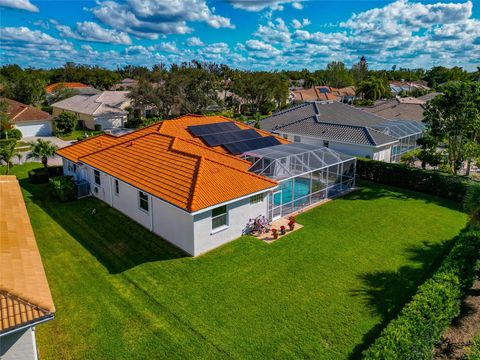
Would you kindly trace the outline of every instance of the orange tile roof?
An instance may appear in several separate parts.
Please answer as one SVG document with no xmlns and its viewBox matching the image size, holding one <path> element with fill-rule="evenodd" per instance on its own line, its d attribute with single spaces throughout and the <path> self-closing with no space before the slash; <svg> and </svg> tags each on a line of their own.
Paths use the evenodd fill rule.
<svg viewBox="0 0 480 360">
<path fill-rule="evenodd" d="M 26 122 L 31 121 L 52 121 L 52 116 L 48 113 L 38 109 L 32 106 L 21 103 L 14 100 L 9 99 L 5 98 L 0 98 L 1 101 L 5 101 L 7 104 L 7 113 L 12 123 Z"/>
<path fill-rule="evenodd" d="M 1 266 L 0 277 L 0 333 L 7 332 L 19 326 L 25 325 L 52 316 L 55 311 L 54 305 L 36 242 L 18 182 L 15 176 L 0 176 L 0 197 L 1 201 L 0 212 L 0 262 Z"/>
<path fill-rule="evenodd" d="M 273 187 L 278 183 L 267 178 L 248 172 L 251 163 L 230 154 L 221 146 L 207 147 L 200 138 L 194 136 L 188 130 L 188 126 L 229 121 L 234 121 L 221 116 L 186 115 L 176 119 L 163 121 L 118 137 L 105 134 L 81 141 L 58 150 L 57 154 L 74 162 L 82 162 L 107 173 L 190 212 Z M 272 136 L 267 131 L 255 129 L 264 136 Z M 235 122 L 242 129 L 252 128 L 242 123 Z M 276 137 L 282 143 L 289 143 L 284 138 Z"/>
<path fill-rule="evenodd" d="M 155 132 L 151 132 L 144 135 L 98 151 L 80 158 L 81 162 L 113 176 L 157 197 L 188 211 L 192 212 L 253 193 L 271 188 L 277 185 L 275 181 L 259 176 L 247 171 L 248 165 L 242 160 L 201 147 L 188 141 Z M 223 161 L 228 157 L 229 162 Z"/>
<path fill-rule="evenodd" d="M 57 83 L 54 83 L 49 85 L 44 88 L 47 93 L 51 93 L 55 91 L 59 88 L 84 88 L 88 87 L 88 85 L 78 82 L 61 82 Z"/>
</svg>

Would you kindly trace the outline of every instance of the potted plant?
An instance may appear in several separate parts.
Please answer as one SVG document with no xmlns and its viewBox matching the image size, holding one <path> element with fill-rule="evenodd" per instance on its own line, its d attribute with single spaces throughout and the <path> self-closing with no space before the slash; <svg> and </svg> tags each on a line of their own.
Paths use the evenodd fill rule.
<svg viewBox="0 0 480 360">
<path fill-rule="evenodd" d="M 272 232 L 273 239 L 277 239 L 278 237 L 278 230 L 274 228 L 270 231 Z"/>
<path fill-rule="evenodd" d="M 295 218 L 294 216 L 291 216 L 290 215 L 288 224 L 290 231 L 293 231 L 295 227 Z"/>
<path fill-rule="evenodd" d="M 280 228 L 280 233 L 281 235 L 285 235 L 286 231 L 285 225 L 284 227 L 283 224 Z"/>
</svg>

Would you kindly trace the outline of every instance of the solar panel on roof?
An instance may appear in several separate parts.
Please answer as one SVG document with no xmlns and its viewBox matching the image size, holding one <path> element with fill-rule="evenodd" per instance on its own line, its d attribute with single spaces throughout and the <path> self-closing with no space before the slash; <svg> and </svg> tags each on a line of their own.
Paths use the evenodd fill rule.
<svg viewBox="0 0 480 360">
<path fill-rule="evenodd" d="M 257 138 L 260 138 L 261 136 L 258 132 L 253 129 L 248 129 L 244 130 L 240 130 L 236 131 L 224 132 L 199 136 L 210 146 L 215 146 L 222 145 L 230 143 Z"/>
<path fill-rule="evenodd" d="M 268 137 L 263 137 L 236 142 L 225 144 L 223 145 L 226 150 L 235 155 L 241 154 L 248 151 L 272 146 L 282 144 L 273 136 L 266 136 Z"/>
<path fill-rule="evenodd" d="M 216 123 L 200 125 L 188 126 L 188 130 L 195 136 L 199 136 L 217 133 L 240 130 L 240 129 L 235 123 L 231 122 L 219 122 L 221 123 Z"/>
</svg>

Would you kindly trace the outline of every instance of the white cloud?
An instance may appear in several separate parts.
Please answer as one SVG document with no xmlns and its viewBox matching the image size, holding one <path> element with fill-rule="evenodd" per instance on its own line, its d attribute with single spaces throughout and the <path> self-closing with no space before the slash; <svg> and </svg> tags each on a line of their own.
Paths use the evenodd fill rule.
<svg viewBox="0 0 480 360">
<path fill-rule="evenodd" d="M 204 44 L 200 38 L 196 37 L 191 37 L 187 39 L 187 45 L 190 46 L 203 46 Z"/>
<path fill-rule="evenodd" d="M 99 42 L 104 43 L 117 44 L 130 45 L 132 42 L 127 33 L 101 27 L 101 26 L 94 22 L 84 21 L 86 22 L 76 22 L 76 29 L 71 29 L 69 26 L 56 24 L 54 25 L 62 37 L 66 37 L 86 41 Z"/>
<path fill-rule="evenodd" d="M 278 18 L 273 21 L 268 21 L 266 25 L 259 25 L 258 29 L 254 35 L 262 39 L 263 41 L 273 43 L 285 43 L 290 41 L 291 35 L 289 30 L 286 24 L 281 18 Z"/>
<path fill-rule="evenodd" d="M 297 19 L 293 19 L 292 21 L 292 25 L 295 29 L 299 29 L 306 26 L 310 25 L 311 23 L 309 19 L 304 18 L 304 19 L 301 21 Z"/>
<path fill-rule="evenodd" d="M 256 40 L 247 40 L 245 43 L 245 47 L 249 52 L 249 56 L 257 58 L 272 58 L 276 57 L 281 54 L 281 51 L 269 44 Z"/>
<path fill-rule="evenodd" d="M 33 5 L 30 1 L 31 0 L 0 0 L 0 7 L 14 8 L 16 9 L 25 10 L 31 12 L 39 12 L 39 10 L 37 6 Z"/>
<path fill-rule="evenodd" d="M 187 25 L 187 21 L 203 22 L 214 28 L 234 28 L 229 18 L 224 17 L 214 14 L 212 9 L 209 8 L 204 0 L 179 0 L 165 1 L 143 0 L 128 0 L 124 5 L 111 0 L 97 3 L 98 6 L 90 10 L 99 20 L 113 28 L 133 34 L 140 37 L 152 39 L 157 39 L 159 34 L 184 34 L 192 32 L 192 29 Z"/>
<path fill-rule="evenodd" d="M 283 4 L 290 3 L 296 8 L 299 9 L 298 5 L 293 5 L 299 2 L 298 1 L 292 0 L 226 0 L 235 8 L 250 11 L 260 11 L 269 8 L 273 10 L 283 10 Z"/>
<path fill-rule="evenodd" d="M 292 7 L 298 10 L 304 9 L 303 8 L 303 4 L 300 2 L 293 2 L 292 5 Z"/>
<path fill-rule="evenodd" d="M 156 49 L 163 52 L 172 53 L 178 53 L 179 51 L 174 41 L 170 42 L 161 42 L 156 45 L 155 46 Z"/>
</svg>

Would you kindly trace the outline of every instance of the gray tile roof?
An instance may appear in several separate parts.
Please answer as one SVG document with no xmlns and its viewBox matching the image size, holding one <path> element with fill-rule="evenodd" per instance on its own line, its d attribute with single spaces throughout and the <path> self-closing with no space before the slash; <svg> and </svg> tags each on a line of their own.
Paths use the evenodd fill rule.
<svg viewBox="0 0 480 360">
<path fill-rule="evenodd" d="M 321 139 L 356 144 L 374 146 L 380 146 L 397 141 L 397 139 L 372 128 L 372 126 L 383 124 L 387 121 L 383 118 L 368 113 L 348 105 L 336 102 L 330 103 L 317 103 L 312 102 L 299 105 L 282 111 L 262 120 L 261 125 L 262 129 L 273 132 L 282 132 L 321 138 Z"/>
<path fill-rule="evenodd" d="M 120 114 L 128 114 L 124 109 L 131 101 L 128 97 L 128 91 L 104 91 L 94 95 L 76 95 L 53 104 L 51 106 L 66 110 L 95 116 L 98 116 L 115 113 Z"/>
</svg>

